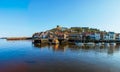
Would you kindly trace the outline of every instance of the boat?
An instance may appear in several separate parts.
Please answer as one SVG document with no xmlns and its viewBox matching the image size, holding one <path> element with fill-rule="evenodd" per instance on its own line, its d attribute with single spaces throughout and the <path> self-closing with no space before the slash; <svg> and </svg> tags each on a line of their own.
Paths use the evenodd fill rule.
<svg viewBox="0 0 120 72">
<path fill-rule="evenodd" d="M 96 43 L 96 46 L 101 46 L 103 44 L 99 43 Z"/>
<path fill-rule="evenodd" d="M 84 43 L 78 42 L 76 42 L 75 45 L 80 46 L 84 46 Z"/>
<path fill-rule="evenodd" d="M 95 46 L 95 43 L 91 42 L 89 42 L 85 45 L 90 46 Z"/>
<path fill-rule="evenodd" d="M 111 46 L 116 46 L 116 43 L 110 43 Z"/>
<path fill-rule="evenodd" d="M 104 45 L 106 43 L 103 42 L 100 44 Z"/>
</svg>

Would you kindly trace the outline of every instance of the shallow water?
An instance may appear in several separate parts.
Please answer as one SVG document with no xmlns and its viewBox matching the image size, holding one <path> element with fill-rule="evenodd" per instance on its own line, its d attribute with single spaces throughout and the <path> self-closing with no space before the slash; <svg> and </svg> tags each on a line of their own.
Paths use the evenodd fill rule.
<svg viewBox="0 0 120 72">
<path fill-rule="evenodd" d="M 32 42 L 30 41 L 12 41 L 0 40 L 0 72 L 120 72 L 120 46 L 118 45 L 114 47 L 97 47 L 99 46 L 93 47 L 80 47 L 73 45 L 51 45 L 41 44 L 43 45 L 36 44 L 32 44 Z"/>
</svg>

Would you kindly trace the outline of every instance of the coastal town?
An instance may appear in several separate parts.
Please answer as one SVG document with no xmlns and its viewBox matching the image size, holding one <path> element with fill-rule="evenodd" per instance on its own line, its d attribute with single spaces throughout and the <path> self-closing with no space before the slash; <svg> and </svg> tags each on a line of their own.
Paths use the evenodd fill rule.
<svg viewBox="0 0 120 72">
<path fill-rule="evenodd" d="M 64 44 L 64 42 L 79 43 L 79 45 L 83 45 L 83 43 L 87 43 L 91 44 L 96 43 L 102 44 L 100 43 L 109 43 L 114 45 L 118 42 L 119 44 L 120 38 L 120 33 L 111 32 L 101 31 L 99 29 L 86 27 L 72 27 L 70 28 L 62 27 L 58 25 L 57 26 L 57 27 L 50 30 L 48 30 L 44 32 L 40 32 L 34 33 L 32 37 L 34 42 L 36 43 L 40 42 L 41 43 L 46 43 L 44 42 L 56 44 L 60 43 L 61 45 L 62 41 Z M 46 40 L 47 38 L 47 42 Z"/>
</svg>

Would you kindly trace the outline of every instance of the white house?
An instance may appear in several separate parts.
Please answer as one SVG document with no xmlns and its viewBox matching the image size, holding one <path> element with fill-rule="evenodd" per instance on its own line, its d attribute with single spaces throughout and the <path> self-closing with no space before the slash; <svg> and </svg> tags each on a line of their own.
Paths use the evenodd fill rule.
<svg viewBox="0 0 120 72">
<path fill-rule="evenodd" d="M 89 34 L 90 39 L 95 40 L 95 34 Z"/>
<path fill-rule="evenodd" d="M 118 34 L 116 34 L 116 40 L 120 40 L 120 33 Z"/>
<path fill-rule="evenodd" d="M 103 39 L 106 40 L 115 40 L 116 38 L 115 33 L 113 32 L 109 32 L 106 34 L 104 34 Z"/>
<path fill-rule="evenodd" d="M 95 36 L 95 40 L 100 40 L 101 38 L 100 33 L 96 33 L 94 34 Z"/>
<path fill-rule="evenodd" d="M 108 32 L 109 38 L 109 40 L 115 40 L 116 37 L 114 32 Z"/>
<path fill-rule="evenodd" d="M 89 35 L 91 39 L 98 40 L 102 39 L 101 38 L 100 33 L 93 33 L 95 34 L 91 34 Z"/>
<path fill-rule="evenodd" d="M 103 40 L 109 40 L 110 38 L 109 34 L 104 34 L 103 36 Z"/>
</svg>

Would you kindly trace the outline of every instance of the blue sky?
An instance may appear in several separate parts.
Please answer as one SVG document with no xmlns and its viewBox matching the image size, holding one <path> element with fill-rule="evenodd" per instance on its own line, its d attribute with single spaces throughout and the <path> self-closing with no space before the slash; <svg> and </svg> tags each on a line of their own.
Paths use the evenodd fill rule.
<svg viewBox="0 0 120 72">
<path fill-rule="evenodd" d="M 12 36 L 31 36 L 34 32 L 38 32 L 43 31 L 56 27 L 56 25 L 59 25 L 67 27 L 75 26 L 84 27 L 89 27 L 98 28 L 102 30 L 111 31 L 120 32 L 120 27 L 119 29 L 120 23 L 120 0 L 0 0 L 0 37 L 7 36 L 11 37 Z"/>
</svg>

